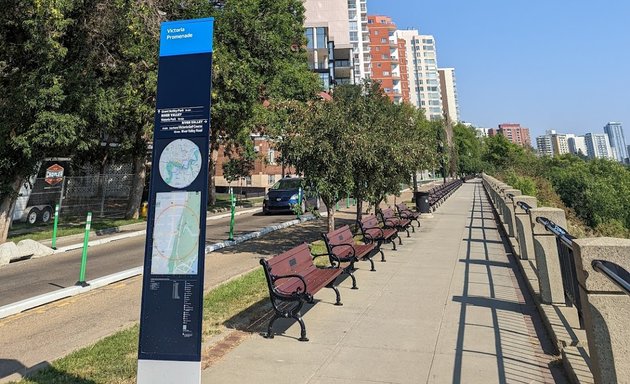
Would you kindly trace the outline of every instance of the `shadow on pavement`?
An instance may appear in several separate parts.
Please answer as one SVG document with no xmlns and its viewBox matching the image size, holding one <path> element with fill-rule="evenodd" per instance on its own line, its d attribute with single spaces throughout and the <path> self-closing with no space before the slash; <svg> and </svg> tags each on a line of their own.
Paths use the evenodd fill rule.
<svg viewBox="0 0 630 384">
<path fill-rule="evenodd" d="M 97 384 L 92 380 L 81 378 L 69 373 L 61 371 L 51 366 L 49 362 L 43 362 L 31 367 L 26 367 L 19 361 L 12 359 L 4 359 L 0 358 L 0 380 L 6 379 L 20 381 L 19 375 L 28 378 L 29 382 L 37 384 L 48 384 L 52 383 L 59 384 Z M 12 375 L 16 377 L 9 377 Z"/>
</svg>

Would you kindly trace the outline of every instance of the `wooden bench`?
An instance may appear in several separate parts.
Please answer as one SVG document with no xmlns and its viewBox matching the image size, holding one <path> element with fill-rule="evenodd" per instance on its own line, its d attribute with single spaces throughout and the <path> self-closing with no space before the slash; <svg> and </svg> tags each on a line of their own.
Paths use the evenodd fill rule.
<svg viewBox="0 0 630 384">
<path fill-rule="evenodd" d="M 410 208 L 404 203 L 399 203 L 401 204 L 396 204 L 396 208 L 398 212 L 399 217 L 405 218 L 408 219 L 413 222 L 414 220 L 417 224 L 418 229 L 420 227 L 420 223 L 419 218 L 421 213 L 417 211 Z"/>
<path fill-rule="evenodd" d="M 300 341 L 308 341 L 306 330 L 300 311 L 305 303 L 313 303 L 313 295 L 324 287 L 334 289 L 336 296 L 336 305 L 342 305 L 339 292 L 334 283 L 343 270 L 339 268 L 340 263 L 336 262 L 337 267 L 325 268 L 319 268 L 314 265 L 308 244 L 306 243 L 266 260 L 260 258 L 260 263 L 263 267 L 269 290 L 271 303 L 274 310 L 274 315 L 269 323 L 267 332 L 264 336 L 272 339 L 274 335 L 272 327 L 275 321 L 280 318 L 293 318 L 300 324 L 301 330 Z M 284 302 L 290 303 L 284 307 L 280 304 Z"/>
<path fill-rule="evenodd" d="M 379 251 L 381 254 L 381 261 L 386 262 L 384 255 L 380 245 L 391 243 L 393 246 L 393 250 L 396 250 L 396 244 L 395 239 L 398 238 L 400 242 L 397 229 L 393 228 L 384 228 L 379 225 L 378 218 L 374 215 L 364 215 L 361 220 L 357 222 L 364 238 L 364 242 L 377 242 Z"/>
<path fill-rule="evenodd" d="M 371 271 L 375 271 L 374 264 L 372 257 L 378 250 L 377 247 L 378 243 L 371 243 L 359 244 L 355 242 L 353 233 L 347 224 L 333 231 L 321 235 L 324 239 L 329 256 L 333 257 L 341 263 L 342 270 L 352 278 L 352 289 L 358 289 L 356 283 L 356 279 L 353 273 L 355 269 L 354 264 L 360 260 L 366 260 L 370 262 L 371 266 Z M 334 262 L 331 259 L 331 264 Z"/>
<path fill-rule="evenodd" d="M 384 228 L 394 228 L 400 231 L 406 231 L 408 237 L 410 236 L 409 227 L 411 227 L 413 232 L 415 232 L 414 226 L 411 226 L 411 220 L 401 217 L 397 217 L 395 213 L 392 208 L 386 208 L 379 211 L 380 218 Z"/>
</svg>

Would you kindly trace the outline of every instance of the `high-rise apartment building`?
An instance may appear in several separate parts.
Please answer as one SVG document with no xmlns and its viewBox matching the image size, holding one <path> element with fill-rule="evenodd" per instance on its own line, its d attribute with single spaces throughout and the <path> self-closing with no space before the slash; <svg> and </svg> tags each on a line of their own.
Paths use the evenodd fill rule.
<svg viewBox="0 0 630 384">
<path fill-rule="evenodd" d="M 350 41 L 353 51 L 353 57 L 355 84 L 360 84 L 363 79 L 370 77 L 371 73 L 371 69 L 370 42 L 368 26 L 367 5 L 367 0 L 347 0 L 348 10 L 349 32 Z"/>
<path fill-rule="evenodd" d="M 554 155 L 561 155 L 570 153 L 569 149 L 567 135 L 563 134 L 556 134 L 551 135 L 551 139 L 553 151 Z"/>
<path fill-rule="evenodd" d="M 440 87 L 443 111 L 448 120 L 453 123 L 458 123 L 460 119 L 459 109 L 457 95 L 455 72 L 454 68 L 439 68 L 438 70 L 440 83 Z"/>
<path fill-rule="evenodd" d="M 390 17 L 384 16 L 376 16 L 370 15 L 368 18 L 368 27 L 370 38 L 371 72 L 371 78 L 380 83 L 382 88 L 392 101 L 399 103 L 404 101 L 409 103 L 409 86 L 407 73 L 401 73 L 402 70 L 408 71 L 407 65 L 406 44 L 405 40 L 395 37 L 396 26 L 392 21 Z"/>
<path fill-rule="evenodd" d="M 612 149 L 609 142 L 608 136 L 605 134 L 588 133 L 584 135 L 587 150 L 587 154 L 589 158 L 613 158 L 613 154 Z"/>
<path fill-rule="evenodd" d="M 626 162 L 626 160 L 629 156 L 623 132 L 622 123 L 616 122 L 608 122 L 604 128 L 604 132 L 607 134 L 613 154 L 616 160 L 620 162 Z"/>
<path fill-rule="evenodd" d="M 552 156 L 554 155 L 553 150 L 553 146 L 552 142 L 551 137 L 550 135 L 544 135 L 536 137 L 536 143 L 537 151 L 540 156 Z"/>
<path fill-rule="evenodd" d="M 425 110 L 426 117 L 430 120 L 439 120 L 443 118 L 443 113 L 441 95 L 440 90 L 435 39 L 432 35 L 420 35 L 417 30 L 397 30 L 394 35 L 400 39 L 405 40 L 405 47 L 407 59 L 408 73 L 408 80 L 410 88 L 410 103 Z"/>
<path fill-rule="evenodd" d="M 587 148 L 584 136 L 567 135 L 568 137 L 567 139 L 570 153 L 578 155 L 587 156 L 588 151 Z"/>
<path fill-rule="evenodd" d="M 325 89 L 329 89 L 336 84 L 347 84 L 355 82 L 355 50 L 354 43 L 356 41 L 358 52 L 362 54 L 363 47 L 362 40 L 358 40 L 358 35 L 363 36 L 359 21 L 362 7 L 360 0 L 339 1 L 335 0 L 305 0 L 305 33 L 307 40 L 308 63 L 310 68 L 319 75 Z M 358 12 L 352 21 L 350 17 L 353 13 L 352 5 L 356 8 L 357 3 L 359 5 Z M 357 33 L 355 40 L 351 43 L 351 31 Z M 352 38 L 355 39 L 355 34 L 352 34 Z M 367 11 L 365 7 L 365 14 L 367 17 Z M 362 63 L 365 67 L 365 59 Z"/>
<path fill-rule="evenodd" d="M 531 147 L 531 140 L 529 130 L 528 128 L 522 127 L 516 123 L 504 123 L 498 125 L 498 131 L 489 132 L 490 137 L 496 133 L 499 133 L 506 137 L 510 141 L 514 143 L 522 146 L 526 146 Z"/>
</svg>

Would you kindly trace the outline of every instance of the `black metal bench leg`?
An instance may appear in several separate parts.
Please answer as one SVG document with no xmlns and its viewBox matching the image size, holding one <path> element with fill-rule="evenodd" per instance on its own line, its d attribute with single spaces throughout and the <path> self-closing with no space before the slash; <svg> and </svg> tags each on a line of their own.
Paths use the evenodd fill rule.
<svg viewBox="0 0 630 384">
<path fill-rule="evenodd" d="M 413 233 L 415 233 L 415 227 L 412 222 L 411 224 L 410 222 L 410 226 L 411 228 Z"/>
<path fill-rule="evenodd" d="M 400 234 L 397 234 L 398 242 L 399 240 L 399 245 L 402 245 L 402 240 L 400 236 L 398 235 Z"/>
<path fill-rule="evenodd" d="M 374 263 L 371 257 L 369 258 L 368 259 L 369 263 L 370 261 L 371 267 L 370 271 L 376 271 L 375 268 Z"/>
<path fill-rule="evenodd" d="M 309 341 L 309 340 L 306 336 L 306 328 L 300 312 L 304 304 L 304 302 L 300 301 L 300 302 L 296 307 L 292 309 L 290 313 L 290 317 L 294 319 L 299 323 L 301 330 L 301 336 L 298 341 Z"/>
<path fill-rule="evenodd" d="M 342 306 L 343 304 L 340 299 L 340 293 L 337 288 L 332 284 L 327 287 L 334 289 L 336 296 L 336 301 L 335 305 L 338 306 Z"/>
<path fill-rule="evenodd" d="M 397 250 L 396 242 L 396 238 L 398 238 L 397 234 L 396 236 L 391 239 L 391 243 L 393 247 L 394 252 L 396 250 Z"/>
<path fill-rule="evenodd" d="M 274 324 L 276 320 L 282 317 L 279 313 L 276 312 L 270 321 L 268 325 L 268 329 L 266 335 L 262 335 L 266 338 L 271 339 L 275 338 L 274 337 L 273 328 L 273 324 Z"/>
<path fill-rule="evenodd" d="M 383 250 L 379 249 L 379 251 L 381 254 L 381 262 L 386 262 L 386 261 Z"/>
<path fill-rule="evenodd" d="M 407 235 L 407 237 L 410 237 L 410 233 L 408 228 L 403 229 L 406 231 Z"/>
</svg>

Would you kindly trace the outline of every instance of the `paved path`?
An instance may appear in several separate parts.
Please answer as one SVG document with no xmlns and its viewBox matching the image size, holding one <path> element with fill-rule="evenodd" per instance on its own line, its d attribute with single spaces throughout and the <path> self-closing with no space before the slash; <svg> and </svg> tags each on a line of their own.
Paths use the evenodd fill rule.
<svg viewBox="0 0 630 384">
<path fill-rule="evenodd" d="M 257 333 L 266 327 L 265 320 L 250 329 L 232 331 L 216 350 L 209 350 L 203 377 L 203 383 L 308 383 L 312 384 L 359 383 L 563 383 L 564 379 L 530 298 L 522 294 L 523 283 L 515 275 L 517 270 L 497 229 L 488 201 L 478 181 L 464 184 L 430 219 L 424 220 L 422 229 L 407 239 L 397 252 L 387 251 L 387 263 L 376 263 L 377 272 L 370 272 L 367 264 L 361 264 L 356 274 L 360 290 L 352 291 L 348 279 L 339 284 L 344 307 L 333 306 L 334 294 L 325 290 L 317 295 L 317 303 L 307 308 L 304 316 L 310 343 L 298 342 L 299 325 L 283 320 L 276 322 L 276 329 L 283 333 L 272 340 L 264 339 Z"/>
</svg>

